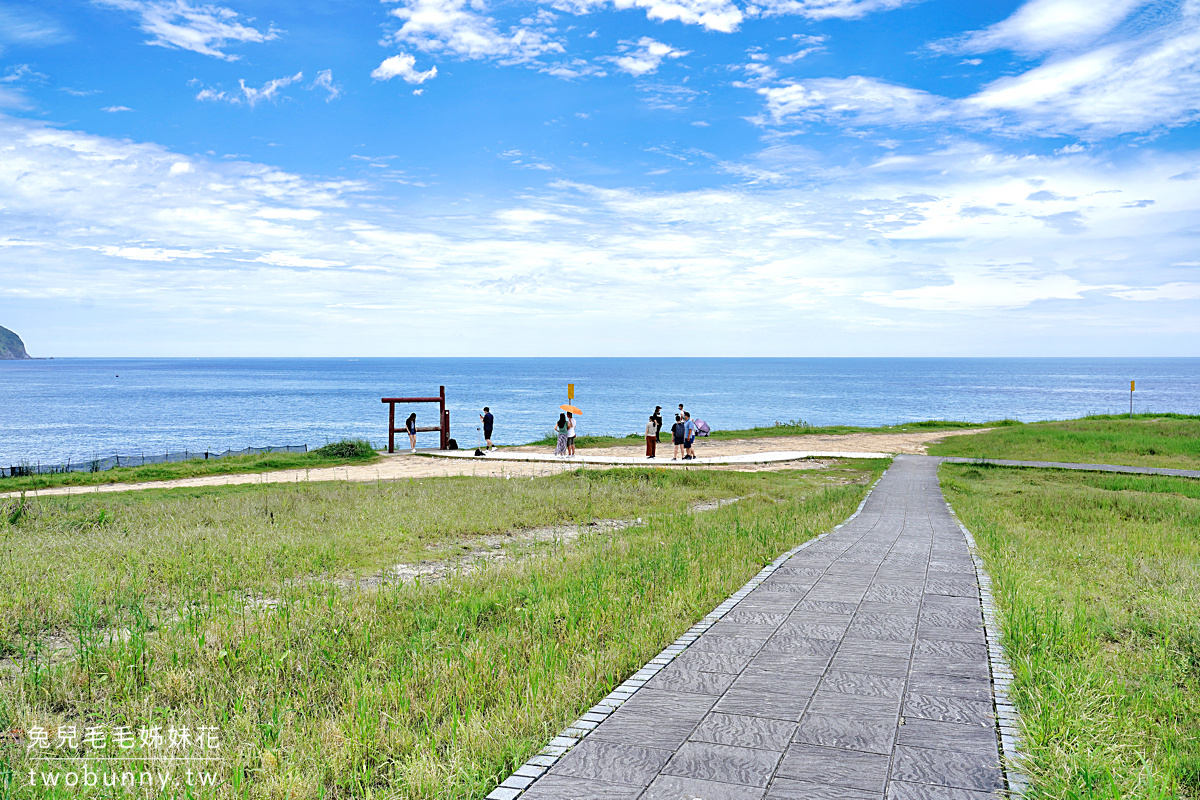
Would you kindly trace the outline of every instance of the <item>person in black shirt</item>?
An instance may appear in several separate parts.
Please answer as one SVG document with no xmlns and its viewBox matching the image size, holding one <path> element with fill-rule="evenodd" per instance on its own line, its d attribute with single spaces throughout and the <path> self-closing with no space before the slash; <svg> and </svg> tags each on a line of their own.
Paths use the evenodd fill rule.
<svg viewBox="0 0 1200 800">
<path fill-rule="evenodd" d="M 672 460 L 677 460 L 681 454 L 686 455 L 684 448 L 684 440 L 685 428 L 682 415 L 677 414 L 675 423 L 672 427 L 674 450 L 674 456 Z"/>
<path fill-rule="evenodd" d="M 483 425 L 483 432 L 487 449 L 490 450 L 494 447 L 491 440 L 494 423 L 494 417 L 491 413 L 489 407 L 483 407 L 483 414 L 479 416 Z"/>
<path fill-rule="evenodd" d="M 663 420 L 661 412 L 662 406 L 656 406 L 651 419 L 656 424 L 655 437 L 655 441 L 657 442 L 661 440 L 661 431 L 663 423 Z"/>
</svg>

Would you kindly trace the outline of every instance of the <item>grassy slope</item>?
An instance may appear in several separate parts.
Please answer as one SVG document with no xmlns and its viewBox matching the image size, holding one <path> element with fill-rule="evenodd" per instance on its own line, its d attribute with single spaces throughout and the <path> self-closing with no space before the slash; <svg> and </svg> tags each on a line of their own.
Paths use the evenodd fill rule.
<svg viewBox="0 0 1200 800">
<path fill-rule="evenodd" d="M 0 730 L 66 721 L 139 725 L 152 715 L 165 724 L 215 725 L 222 731 L 224 788 L 198 796 L 253 797 L 383 796 L 417 798 L 480 797 L 560 730 L 782 551 L 830 527 L 850 513 L 883 463 L 861 463 L 837 472 L 732 473 L 653 470 L 586 471 L 527 481 L 469 478 L 363 486 L 319 485 L 157 492 L 129 497 L 46 502 L 11 525 L 0 521 L 0 534 L 13 557 L 2 580 L 19 598 L 5 609 L 10 635 L 64 627 L 87 643 L 103 625 L 129 626 L 134 635 L 53 669 L 27 669 L 19 682 L 0 682 Z M 644 526 L 585 536 L 570 545 L 545 546 L 542 556 L 499 563 L 441 584 L 339 593 L 318 582 L 280 583 L 298 573 L 358 572 L 396 562 L 397 555 L 457 541 L 465 534 L 636 511 Z M 278 610 L 249 608 L 228 590 L 260 587 L 285 598 Z M 690 500 L 735 496 L 742 501 L 701 515 L 683 511 Z M 27 774 L 23 749 L 14 753 L 16 774 Z M 859 485 L 832 486 L 831 477 L 854 478 Z"/>
<path fill-rule="evenodd" d="M 817 427 L 801 422 L 777 423 L 773 426 L 739 430 L 714 430 L 708 438 L 714 440 L 730 440 L 752 438 L 788 437 L 810 435 L 837 435 L 853 433 L 898 433 L 916 431 L 955 430 L 1020 424 L 1010 420 L 982 423 L 975 423 L 941 420 L 929 420 L 875 428 L 844 425 Z M 644 434 L 636 433 L 624 437 L 608 436 L 579 436 L 576 443 L 578 448 L 603 447 L 637 444 L 644 441 Z M 551 436 L 529 444 L 553 447 L 557 440 Z M 670 442 L 670 425 L 664 422 L 663 436 L 668 446 Z"/>
<path fill-rule="evenodd" d="M 953 437 L 928 448 L 931 455 L 956 456 L 980 458 L 1098 463 L 1200 469 L 1200 416 L 1161 415 L 1135 415 L 1133 419 L 1117 416 L 1095 416 L 1077 420 L 1024 424 L 964 437 Z"/>
<path fill-rule="evenodd" d="M 114 483 L 130 483 L 160 481 L 209 475 L 253 473 L 290 469 L 311 469 L 323 467 L 373 463 L 381 457 L 366 441 L 348 441 L 334 443 L 303 453 L 267 453 L 212 459 L 200 459 L 127 468 L 123 467 L 95 473 L 83 472 L 54 473 L 0 478 L 0 492 L 11 492 L 65 486 L 83 486 Z"/>
<path fill-rule="evenodd" d="M 1034 798 L 1200 798 L 1200 563 L 1200 481 L 1178 478 L 1065 473 L 945 464 L 942 468 L 943 491 L 981 546 L 1002 612 L 1005 646 L 1016 674 L 1015 699 L 1023 714 L 1031 775 L 1038 790 Z"/>
</svg>

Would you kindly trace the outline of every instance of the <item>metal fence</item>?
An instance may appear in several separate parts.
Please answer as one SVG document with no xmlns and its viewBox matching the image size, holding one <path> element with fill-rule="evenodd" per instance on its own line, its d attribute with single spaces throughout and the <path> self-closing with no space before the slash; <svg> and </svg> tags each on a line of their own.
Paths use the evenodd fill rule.
<svg viewBox="0 0 1200 800">
<path fill-rule="evenodd" d="M 235 456 L 279 452 L 308 452 L 307 444 L 260 447 L 248 447 L 242 450 L 208 451 L 195 451 L 167 452 L 160 454 L 114 455 L 55 464 L 27 463 L 0 468 L 0 477 L 13 477 L 72 472 L 100 472 L 119 467 L 137 467 L 154 464 L 181 462 L 196 459 L 213 459 Z"/>
</svg>

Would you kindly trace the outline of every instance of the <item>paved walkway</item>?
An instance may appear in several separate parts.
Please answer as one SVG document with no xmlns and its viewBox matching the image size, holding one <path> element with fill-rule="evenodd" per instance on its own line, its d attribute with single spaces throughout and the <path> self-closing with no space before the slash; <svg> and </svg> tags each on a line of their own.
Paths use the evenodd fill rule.
<svg viewBox="0 0 1200 800">
<path fill-rule="evenodd" d="M 892 458 L 894 454 L 882 452 L 819 451 L 774 451 L 701 457 L 690 460 L 674 460 L 670 456 L 651 459 L 644 456 L 627 456 L 578 454 L 574 456 L 556 456 L 552 454 L 505 451 L 493 451 L 482 456 L 475 456 L 472 450 L 455 451 L 437 451 L 426 454 L 434 458 L 465 459 L 479 462 L 494 461 L 509 461 L 566 464 L 599 464 L 668 467 L 681 467 L 713 465 L 762 464 L 811 459 L 879 459 Z"/>
<path fill-rule="evenodd" d="M 966 458 L 962 457 L 943 457 L 940 461 L 954 463 L 983 463 L 1002 466 L 1010 466 L 1124 473 L 1163 475 L 1200 478 L 1200 470 L 1115 465 L 1103 464 L 1056 462 Z"/>
<path fill-rule="evenodd" d="M 627 683 L 628 700 L 607 700 L 577 723 L 582 740 L 558 759 L 562 737 L 489 796 L 533 800 L 918 800 L 981 800 L 999 796 L 1006 783 L 1000 764 L 993 692 L 976 571 L 962 530 L 945 505 L 937 480 L 938 458 L 899 455 L 854 519 L 783 561 L 757 586 L 734 595 L 702 634 L 683 638 L 652 663 Z"/>
</svg>

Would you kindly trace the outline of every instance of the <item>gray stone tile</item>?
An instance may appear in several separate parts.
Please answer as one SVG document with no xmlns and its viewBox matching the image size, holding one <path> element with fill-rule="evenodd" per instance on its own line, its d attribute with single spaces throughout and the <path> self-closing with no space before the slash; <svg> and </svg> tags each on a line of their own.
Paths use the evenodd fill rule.
<svg viewBox="0 0 1200 800">
<path fill-rule="evenodd" d="M 895 698 L 898 700 L 904 691 L 905 679 L 861 672 L 843 672 L 830 669 L 819 686 L 824 691 L 831 691 L 843 694 L 873 697 Z"/>
<path fill-rule="evenodd" d="M 874 753 L 886 754 L 892 751 L 896 730 L 896 718 L 889 716 L 855 716 L 819 714 L 810 711 L 804 715 L 799 724 L 794 740 L 802 743 Z"/>
<path fill-rule="evenodd" d="M 987 645 L 967 643 L 940 639 L 918 639 L 914 652 L 915 656 L 940 656 L 969 661 L 987 663 Z"/>
<path fill-rule="evenodd" d="M 766 795 L 766 800 L 880 800 L 880 793 L 805 781 L 798 781 L 778 777 L 771 785 Z"/>
<path fill-rule="evenodd" d="M 766 653 L 786 653 L 801 656 L 805 655 L 832 656 L 838 648 L 838 640 L 815 639 L 802 636 L 777 634 L 766 642 L 761 649 Z"/>
<path fill-rule="evenodd" d="M 848 616 L 852 615 L 857 608 L 856 604 L 847 602 L 831 601 L 802 600 L 796 607 L 796 611 L 802 611 L 811 613 L 841 615 Z"/>
<path fill-rule="evenodd" d="M 989 679 L 940 674 L 928 674 L 918 675 L 914 674 L 909 681 L 909 691 L 918 694 L 986 701 L 992 700 L 992 687 Z"/>
<path fill-rule="evenodd" d="M 846 633 L 848 625 L 828 622 L 794 621 L 795 615 L 786 622 L 779 626 L 778 635 L 782 637 L 798 637 L 822 640 L 840 641 Z"/>
<path fill-rule="evenodd" d="M 736 674 L 741 672 L 750 662 L 753 656 L 749 653 L 741 654 L 730 654 L 709 652 L 689 648 L 671 663 L 686 669 L 705 672 L 718 672 Z"/>
<path fill-rule="evenodd" d="M 746 673 L 760 672 L 773 672 L 785 675 L 817 677 L 823 675 L 830 663 L 831 656 L 826 654 L 818 655 L 797 655 L 792 653 L 776 652 L 759 652 L 744 671 Z"/>
<path fill-rule="evenodd" d="M 691 735 L 689 739 L 696 741 L 730 745 L 782 752 L 790 741 L 796 729 L 796 724 L 791 722 L 752 716 L 726 714 L 715 712 L 705 717 Z"/>
<path fill-rule="evenodd" d="M 951 577 L 944 578 L 932 578 L 927 581 L 925 589 L 926 594 L 933 594 L 968 597 L 978 597 L 978 587 L 974 579 L 967 579 Z"/>
<path fill-rule="evenodd" d="M 716 634 L 708 632 L 703 635 L 688 648 L 689 651 L 711 652 L 738 655 L 753 655 L 761 650 L 763 643 L 760 639 L 754 638 L 750 639 Z"/>
<path fill-rule="evenodd" d="M 589 736 L 569 751 L 552 770 L 550 774 L 562 775 L 645 787 L 649 784 L 671 757 L 671 751 L 605 741 Z"/>
<path fill-rule="evenodd" d="M 640 800 L 760 800 L 766 790 L 762 787 L 752 787 L 667 775 L 659 775 L 642 796 Z"/>
<path fill-rule="evenodd" d="M 894 721 L 898 719 L 901 705 L 899 697 L 876 697 L 844 694 L 827 690 L 821 687 L 813 696 L 807 708 L 813 713 L 836 716 L 848 716 L 889 717 Z"/>
<path fill-rule="evenodd" d="M 767 693 L 755 690 L 742 691 L 732 690 L 723 695 L 714 707 L 713 711 L 728 714 L 753 716 L 795 722 L 799 720 L 812 694 Z"/>
<path fill-rule="evenodd" d="M 721 695 L 731 684 L 737 675 L 726 673 L 707 672 L 687 668 L 673 663 L 666 667 L 646 683 L 645 688 L 651 689 L 684 692 L 707 695 Z"/>
<path fill-rule="evenodd" d="M 733 683 L 731 688 L 740 691 L 756 691 L 772 693 L 802 694 L 809 697 L 815 691 L 821 678 L 811 674 L 788 674 L 769 670 L 747 669 Z"/>
<path fill-rule="evenodd" d="M 1003 777 L 998 763 L 975 754 L 945 751 L 903 746 L 896 746 L 892 776 L 894 780 L 943 786 L 986 792 L 995 792 L 1003 789 Z"/>
<path fill-rule="evenodd" d="M 913 658 L 912 671 L 913 675 L 933 675 L 944 674 L 986 680 L 990 680 L 990 670 L 987 660 L 963 659 L 953 657 L 917 655 Z"/>
<path fill-rule="evenodd" d="M 912 650 L 912 642 L 887 642 L 856 639 L 843 640 L 838 649 L 838 655 L 856 655 L 908 660 Z"/>
<path fill-rule="evenodd" d="M 887 800 L 1002 800 L 1003 794 L 988 792 L 977 792 L 955 788 L 891 781 L 888 788 Z"/>
<path fill-rule="evenodd" d="M 520 800 L 636 800 L 644 790 L 644 785 L 634 785 L 618 784 L 600 780 L 553 774 L 547 774 L 537 780 L 521 795 Z"/>
<path fill-rule="evenodd" d="M 779 765 L 777 772 L 777 778 L 829 785 L 872 792 L 878 797 L 882 796 L 888 775 L 889 755 L 860 752 L 796 743 L 789 747 Z"/>
<path fill-rule="evenodd" d="M 745 609 L 738 605 L 722 619 L 724 620 L 754 625 L 763 625 L 777 627 L 789 616 L 783 613 L 772 613 L 753 611 L 747 608 Z"/>
<path fill-rule="evenodd" d="M 764 640 L 772 635 L 778 627 L 777 625 L 754 624 L 736 621 L 727 618 L 715 623 L 707 632 L 714 635 L 725 635 L 733 637 L 760 640 Z"/>
<path fill-rule="evenodd" d="M 882 583 L 874 583 L 865 594 L 864 600 L 903 604 L 914 604 L 919 603 L 924 592 L 924 587 L 901 585 L 890 585 Z"/>
<path fill-rule="evenodd" d="M 840 648 L 829 666 L 830 671 L 838 672 L 843 671 L 853 672 L 859 671 L 871 674 L 902 678 L 907 677 L 909 670 L 909 659 L 905 656 L 900 658 L 877 655 L 865 655 L 848 652 L 843 652 Z"/>
<path fill-rule="evenodd" d="M 863 623 L 856 620 L 845 633 L 846 640 L 859 640 L 882 641 L 902 643 L 907 643 L 912 641 L 914 637 L 913 627 L 879 623 Z"/>
<path fill-rule="evenodd" d="M 710 710 L 716 701 L 717 697 L 646 688 L 642 688 L 620 707 L 620 711 L 625 712 L 645 714 L 658 714 L 666 716 L 675 716 L 694 715 L 697 720 Z"/>
<path fill-rule="evenodd" d="M 998 757 L 998 748 L 996 731 L 993 725 L 951 723 L 916 718 L 912 718 L 899 728 L 897 743 L 901 745 L 971 753 L 994 757 Z"/>
<path fill-rule="evenodd" d="M 905 699 L 902 712 L 905 718 L 921 718 L 939 721 L 983 725 L 990 724 L 993 719 L 993 709 L 991 700 L 974 700 L 913 692 L 911 688 Z"/>
<path fill-rule="evenodd" d="M 698 742 L 688 742 L 679 748 L 663 770 L 663 774 L 748 786 L 766 788 L 783 752 Z"/>
<path fill-rule="evenodd" d="M 676 713 L 627 711 L 623 708 L 612 714 L 589 734 L 588 740 L 596 739 L 669 750 L 677 749 L 688 737 L 700 722 L 705 713 Z"/>
</svg>

